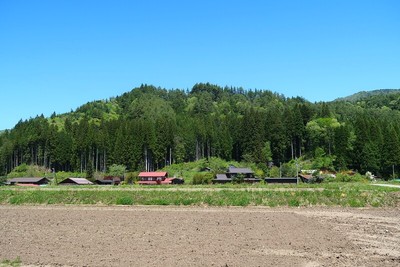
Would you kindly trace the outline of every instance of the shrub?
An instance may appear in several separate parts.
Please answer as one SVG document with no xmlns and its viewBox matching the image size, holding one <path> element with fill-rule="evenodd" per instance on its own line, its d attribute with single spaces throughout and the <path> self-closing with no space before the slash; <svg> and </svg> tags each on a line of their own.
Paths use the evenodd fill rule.
<svg viewBox="0 0 400 267">
<path fill-rule="evenodd" d="M 17 259 L 11 260 L 6 259 L 1 262 L 0 263 L 0 267 L 1 267 L 5 266 L 4 267 L 8 266 L 13 267 L 17 267 L 21 266 L 22 261 L 21 261 L 20 257 L 15 258 Z"/>
<path fill-rule="evenodd" d="M 28 165 L 25 163 L 22 164 L 14 168 L 13 172 L 24 173 L 22 172 L 27 172 L 28 170 Z"/>
<path fill-rule="evenodd" d="M 198 173 L 193 176 L 192 184 L 196 185 L 197 184 L 211 184 L 212 182 L 213 177 L 214 177 L 213 173 Z"/>
<path fill-rule="evenodd" d="M 139 180 L 138 173 L 139 172 L 129 172 L 125 174 L 125 176 L 124 183 L 127 184 L 132 184 L 138 181 Z"/>
<path fill-rule="evenodd" d="M 257 169 L 253 172 L 255 173 L 255 177 L 262 178 L 264 178 L 265 174 L 263 170 L 261 169 Z"/>
<path fill-rule="evenodd" d="M 275 166 L 274 166 L 272 167 L 271 168 L 269 173 L 269 177 L 278 177 L 280 176 L 280 172 L 279 167 Z"/>
<path fill-rule="evenodd" d="M 295 163 L 283 163 L 281 169 L 283 178 L 284 177 L 295 177 L 297 172 Z"/>
<path fill-rule="evenodd" d="M 126 170 L 126 166 L 124 165 L 120 165 L 114 164 L 109 167 L 109 171 L 108 172 L 110 176 L 119 177 L 124 176 Z"/>
<path fill-rule="evenodd" d="M 336 178 L 330 177 L 325 178 L 324 181 L 327 182 L 366 182 L 368 181 L 366 177 L 365 176 L 358 173 L 357 173 L 353 175 L 345 173 L 338 173 L 336 176 Z"/>
<path fill-rule="evenodd" d="M 236 176 L 232 177 L 232 182 L 235 183 L 242 183 L 244 182 L 244 178 L 245 178 L 243 174 L 237 174 Z"/>
</svg>

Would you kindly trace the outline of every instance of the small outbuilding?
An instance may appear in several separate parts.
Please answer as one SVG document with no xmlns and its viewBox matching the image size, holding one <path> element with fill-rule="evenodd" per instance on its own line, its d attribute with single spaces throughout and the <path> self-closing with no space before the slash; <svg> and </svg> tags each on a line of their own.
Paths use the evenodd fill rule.
<svg viewBox="0 0 400 267">
<path fill-rule="evenodd" d="M 168 178 L 165 180 L 169 180 L 170 182 L 170 184 L 184 184 L 184 179 L 180 178 Z"/>
<path fill-rule="evenodd" d="M 266 183 L 272 184 L 273 183 L 285 184 L 288 183 L 294 184 L 298 183 L 298 178 L 296 177 L 277 177 L 273 178 L 266 178 L 264 179 Z"/>
<path fill-rule="evenodd" d="M 96 179 L 95 183 L 99 185 L 118 185 L 121 183 L 121 179 L 120 177 L 108 176 L 107 176 L 102 179 Z"/>
<path fill-rule="evenodd" d="M 84 178 L 67 178 L 65 179 L 58 184 L 60 185 L 92 185 L 94 184 L 90 181 Z"/>
<path fill-rule="evenodd" d="M 24 177 L 22 178 L 14 178 L 7 180 L 6 185 L 19 185 L 32 186 L 36 186 L 47 185 L 50 181 L 50 180 L 44 177 Z"/>
</svg>

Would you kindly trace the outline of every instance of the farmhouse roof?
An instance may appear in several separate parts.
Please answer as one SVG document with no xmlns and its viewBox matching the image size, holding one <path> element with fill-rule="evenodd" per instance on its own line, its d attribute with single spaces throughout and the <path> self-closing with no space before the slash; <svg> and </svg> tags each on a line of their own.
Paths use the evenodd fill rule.
<svg viewBox="0 0 400 267">
<path fill-rule="evenodd" d="M 166 172 L 141 172 L 140 174 L 139 172 L 139 177 L 165 177 L 169 174 Z"/>
<path fill-rule="evenodd" d="M 309 180 L 310 179 L 314 177 L 312 175 L 300 174 L 299 176 L 305 179 Z"/>
<path fill-rule="evenodd" d="M 14 178 L 7 180 L 7 184 L 23 183 L 32 184 L 42 184 L 47 183 L 50 181 L 46 178 L 40 177 L 24 177 L 22 178 Z"/>
<path fill-rule="evenodd" d="M 68 178 L 60 182 L 60 184 L 69 184 L 86 185 L 90 185 L 94 184 L 90 181 L 84 178 Z"/>
<path fill-rule="evenodd" d="M 227 179 L 231 180 L 228 178 L 227 178 L 226 174 L 217 174 L 216 177 L 216 179 L 221 180 L 229 180 Z"/>
<path fill-rule="evenodd" d="M 243 168 L 229 167 L 228 172 L 231 173 L 239 173 L 246 174 L 253 173 L 253 171 L 251 169 L 247 168 Z"/>
</svg>

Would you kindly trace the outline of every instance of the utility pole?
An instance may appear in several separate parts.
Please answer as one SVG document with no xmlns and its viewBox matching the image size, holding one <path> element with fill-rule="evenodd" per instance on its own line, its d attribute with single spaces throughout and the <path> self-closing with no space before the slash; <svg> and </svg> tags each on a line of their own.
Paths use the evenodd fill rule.
<svg viewBox="0 0 400 267">
<path fill-rule="evenodd" d="M 55 168 L 52 168 L 54 183 L 55 181 L 55 185 L 57 185 L 57 179 L 56 175 Z"/>
<path fill-rule="evenodd" d="M 299 183 L 299 176 L 298 165 L 298 161 L 296 156 L 295 160 L 296 166 L 296 174 L 297 186 Z"/>
<path fill-rule="evenodd" d="M 395 174 L 394 167 L 394 163 L 392 166 L 392 179 L 395 179 Z"/>
</svg>

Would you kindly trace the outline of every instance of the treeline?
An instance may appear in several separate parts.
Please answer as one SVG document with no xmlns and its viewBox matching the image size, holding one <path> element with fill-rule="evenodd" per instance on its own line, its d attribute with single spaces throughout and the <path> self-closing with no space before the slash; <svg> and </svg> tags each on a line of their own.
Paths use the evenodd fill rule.
<svg viewBox="0 0 400 267">
<path fill-rule="evenodd" d="M 25 121 L 21 121 L 11 130 L 7 130 L 0 135 L 0 172 L 3 176 L 21 164 L 35 164 L 59 171 L 106 171 L 109 165 L 116 164 L 126 165 L 129 170 L 156 170 L 172 163 L 186 162 L 211 157 L 219 157 L 226 160 L 245 161 L 256 163 L 265 167 L 272 164 L 278 165 L 299 158 L 312 160 L 314 168 L 353 169 L 362 172 L 370 171 L 388 177 L 393 171 L 393 167 L 400 164 L 400 113 L 389 105 L 394 103 L 378 107 L 366 107 L 359 104 L 341 101 L 329 103 L 311 103 L 301 98 L 288 98 L 266 90 L 244 90 L 243 88 L 223 87 L 206 83 L 196 85 L 190 90 L 170 90 L 144 85 L 118 97 L 103 101 L 90 102 L 70 113 L 59 115 L 53 114 L 49 119 L 41 116 Z"/>
</svg>

